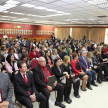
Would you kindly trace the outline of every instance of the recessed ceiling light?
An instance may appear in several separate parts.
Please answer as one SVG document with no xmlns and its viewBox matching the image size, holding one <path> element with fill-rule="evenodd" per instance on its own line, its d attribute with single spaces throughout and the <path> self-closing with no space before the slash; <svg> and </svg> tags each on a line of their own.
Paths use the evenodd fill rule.
<svg viewBox="0 0 108 108">
<path fill-rule="evenodd" d="M 9 0 L 6 2 L 4 3 L 11 4 L 19 4 L 21 2 L 10 0 Z"/>
<path fill-rule="evenodd" d="M 10 11 L 3 11 L 3 13 L 8 13 Z"/>
<path fill-rule="evenodd" d="M 98 19 L 88 18 L 88 20 L 96 20 Z"/>
<path fill-rule="evenodd" d="M 39 6 L 34 8 L 37 9 L 42 10 L 47 9 L 47 8 Z"/>
<path fill-rule="evenodd" d="M 31 4 L 30 4 L 26 3 L 20 6 L 31 8 L 36 6 Z"/>
<path fill-rule="evenodd" d="M 3 17 L 10 17 L 8 16 L 0 16 Z"/>
</svg>

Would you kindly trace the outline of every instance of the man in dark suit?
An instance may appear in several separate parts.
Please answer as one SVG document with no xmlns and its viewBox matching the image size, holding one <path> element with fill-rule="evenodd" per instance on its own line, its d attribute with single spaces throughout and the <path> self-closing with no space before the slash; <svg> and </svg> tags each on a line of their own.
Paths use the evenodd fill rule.
<svg viewBox="0 0 108 108">
<path fill-rule="evenodd" d="M 65 46 L 64 48 L 63 46 L 62 51 L 60 55 L 60 57 L 63 61 L 65 55 L 67 55 L 66 50 Z"/>
<path fill-rule="evenodd" d="M 71 47 L 72 51 L 75 52 L 76 50 L 76 46 L 74 41 Z"/>
<path fill-rule="evenodd" d="M 47 79 L 48 77 L 53 75 L 53 74 L 50 67 L 48 66 L 50 65 L 46 65 L 46 61 L 44 57 L 40 57 L 38 60 L 38 64 L 39 63 L 33 70 L 33 75 L 35 84 L 37 87 L 38 91 L 42 93 L 47 99 L 47 104 L 46 108 L 49 108 L 49 104 L 48 100 L 49 102 L 50 91 L 55 90 L 57 91 L 57 96 L 56 100 L 55 105 L 60 107 L 65 108 L 66 106 L 60 103 L 63 101 L 63 97 L 64 89 L 63 85 L 59 83 L 58 84 L 56 80 L 54 84 L 54 89 L 52 89 L 52 87 L 47 84 Z"/>
<path fill-rule="evenodd" d="M 12 100 L 13 92 L 13 88 L 9 77 L 8 74 L 4 73 L 1 72 L 1 66 L 0 68 L 0 108 L 15 108 L 13 103 Z"/>
<path fill-rule="evenodd" d="M 20 102 L 22 105 L 26 106 L 26 108 L 33 108 L 32 102 L 38 101 L 39 103 L 40 101 L 40 107 L 38 108 L 47 108 L 46 105 L 47 100 L 45 96 L 41 94 L 37 91 L 35 86 L 34 83 L 33 77 L 31 73 L 32 72 L 27 72 L 27 67 L 25 62 L 21 61 L 19 63 L 18 61 L 18 66 L 19 70 L 18 74 L 14 77 L 14 87 L 16 100 Z"/>
<path fill-rule="evenodd" d="M 55 38 L 54 34 L 55 36 L 54 32 L 51 36 L 52 40 L 52 42 L 55 42 Z"/>
<path fill-rule="evenodd" d="M 19 40 L 21 37 L 22 36 L 18 33 L 17 39 Z"/>
<path fill-rule="evenodd" d="M 86 72 L 89 77 L 88 80 L 87 85 L 88 89 L 92 90 L 91 86 L 90 85 L 90 84 L 95 86 L 99 86 L 95 84 L 94 80 L 96 80 L 96 72 L 93 70 L 92 69 L 90 66 L 90 64 L 87 57 L 86 58 L 87 52 L 88 51 L 82 50 L 80 53 L 81 56 L 79 58 L 80 64 L 84 72 Z M 92 78 L 92 82 L 91 80 Z"/>
</svg>

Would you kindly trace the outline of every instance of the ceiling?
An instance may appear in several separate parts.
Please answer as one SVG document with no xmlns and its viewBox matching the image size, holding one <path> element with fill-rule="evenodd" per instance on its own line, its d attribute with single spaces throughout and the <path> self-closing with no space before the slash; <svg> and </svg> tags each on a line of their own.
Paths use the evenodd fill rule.
<svg viewBox="0 0 108 108">
<path fill-rule="evenodd" d="M 107 18 L 108 12 L 108 0 L 0 0 L 0 22 L 6 22 L 23 23 L 39 25 L 45 25 L 62 26 L 81 25 L 107 25 L 108 23 L 108 16 Z M 101 17 L 98 17 L 99 16 Z"/>
</svg>

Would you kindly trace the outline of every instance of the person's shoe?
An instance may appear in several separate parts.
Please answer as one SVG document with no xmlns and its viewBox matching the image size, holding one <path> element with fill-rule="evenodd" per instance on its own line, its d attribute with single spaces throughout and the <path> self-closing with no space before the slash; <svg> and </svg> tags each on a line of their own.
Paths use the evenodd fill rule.
<svg viewBox="0 0 108 108">
<path fill-rule="evenodd" d="M 80 98 L 80 95 L 78 95 L 74 97 L 79 98 Z"/>
<path fill-rule="evenodd" d="M 108 78 L 106 78 L 106 81 L 108 81 Z"/>
<path fill-rule="evenodd" d="M 88 90 L 86 89 L 83 90 L 81 85 L 81 90 L 86 92 Z"/>
<path fill-rule="evenodd" d="M 82 96 L 78 95 L 80 99 L 80 97 Z"/>
<path fill-rule="evenodd" d="M 96 85 L 95 82 L 94 82 L 90 84 L 97 87 L 98 87 L 97 83 Z"/>
<path fill-rule="evenodd" d="M 73 101 L 69 98 L 68 98 L 71 103 Z"/>
<path fill-rule="evenodd" d="M 69 105 L 72 101 L 68 98 L 64 98 L 64 101 L 68 103 Z"/>
<path fill-rule="evenodd" d="M 88 82 L 87 87 L 88 89 L 93 90 Z"/>
<path fill-rule="evenodd" d="M 102 83 L 101 79 L 97 79 L 98 84 L 99 83 Z"/>
<path fill-rule="evenodd" d="M 103 80 L 102 78 L 102 81 L 106 81 L 105 77 Z"/>
<path fill-rule="evenodd" d="M 65 105 L 60 103 L 61 102 L 55 102 L 55 105 L 61 107 L 61 108 L 65 108 L 66 106 Z"/>
</svg>

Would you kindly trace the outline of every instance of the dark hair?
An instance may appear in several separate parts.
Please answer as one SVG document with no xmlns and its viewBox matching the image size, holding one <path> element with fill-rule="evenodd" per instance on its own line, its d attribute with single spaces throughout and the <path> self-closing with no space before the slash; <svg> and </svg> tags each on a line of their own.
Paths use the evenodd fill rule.
<svg viewBox="0 0 108 108">
<path fill-rule="evenodd" d="M 22 64 L 26 63 L 23 61 L 19 61 L 17 64 L 18 68 L 22 68 Z"/>
<path fill-rule="evenodd" d="M 22 49 L 23 49 L 27 50 L 25 49 L 27 48 L 23 47 L 20 49 L 20 53 L 22 53 Z"/>
<path fill-rule="evenodd" d="M 28 60 L 28 56 L 25 52 L 24 55 L 23 53 L 21 59 L 23 62 L 23 58 L 27 57 Z"/>
<path fill-rule="evenodd" d="M 48 54 L 48 51 L 51 51 L 49 50 L 45 50 L 45 56 L 47 52 Z"/>
<path fill-rule="evenodd" d="M 57 64 L 55 63 L 59 60 L 61 60 L 61 58 L 55 58 L 54 63 L 55 66 Z"/>
<path fill-rule="evenodd" d="M 34 47 L 35 49 L 34 45 L 31 49 L 31 52 L 33 52 Z"/>
<path fill-rule="evenodd" d="M 11 61 L 11 57 L 12 55 L 15 56 L 12 54 L 8 54 L 7 58 L 6 56 L 6 60 L 10 65 Z"/>
<path fill-rule="evenodd" d="M 66 47 L 63 47 L 62 50 L 66 49 Z"/>
<path fill-rule="evenodd" d="M 74 52 L 72 55 L 73 59 L 77 56 L 78 56 L 78 54 Z"/>
<path fill-rule="evenodd" d="M 9 53 L 10 53 L 11 50 L 14 50 L 14 54 L 15 52 L 14 48 L 9 48 L 8 54 Z"/>
</svg>

